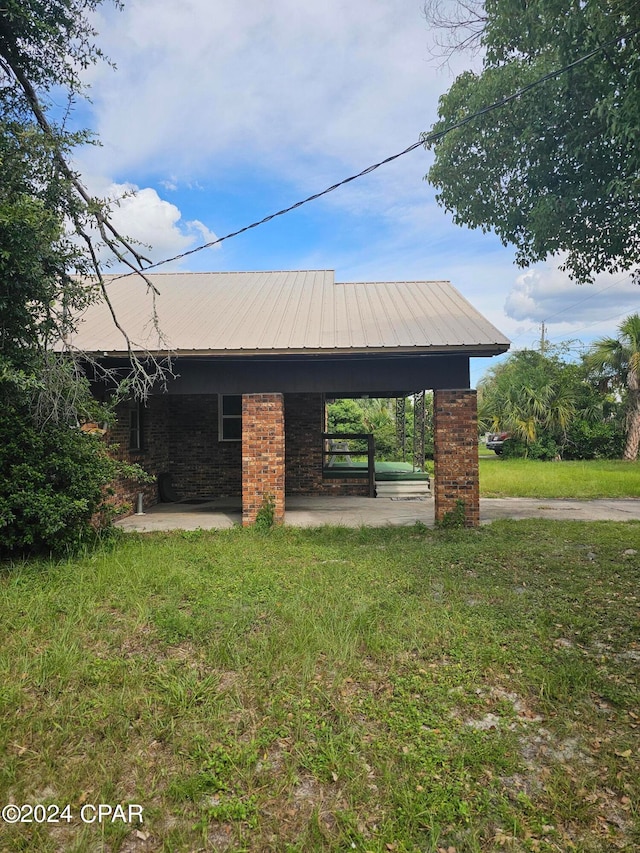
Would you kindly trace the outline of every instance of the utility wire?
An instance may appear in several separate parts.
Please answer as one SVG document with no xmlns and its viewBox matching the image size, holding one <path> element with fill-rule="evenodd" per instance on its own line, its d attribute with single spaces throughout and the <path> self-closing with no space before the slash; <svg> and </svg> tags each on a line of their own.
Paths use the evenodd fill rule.
<svg viewBox="0 0 640 853">
<path fill-rule="evenodd" d="M 571 334 L 577 334 L 590 328 L 612 320 L 618 319 L 628 314 L 629 309 L 627 309 L 611 316 L 594 321 L 585 325 L 584 326 L 572 331 Z M 550 342 L 564 336 L 562 335 L 557 335 L 552 338 L 549 338 Z"/>
<path fill-rule="evenodd" d="M 619 279 L 599 290 L 590 294 L 582 299 L 562 309 L 546 318 L 544 322 L 548 322 L 555 317 L 559 316 L 591 299 L 595 298 L 605 292 L 619 285 L 631 280 L 631 275 L 629 274 Z"/>
<path fill-rule="evenodd" d="M 235 231 L 169 258 L 151 264 L 143 268 L 140 272 L 146 272 L 172 262 L 177 261 L 219 244 L 299 208 L 328 194 L 347 184 L 364 176 L 418 148 L 438 141 L 451 132 L 465 126 L 478 118 L 519 98 L 524 94 L 550 80 L 560 76 L 597 55 L 612 45 L 636 35 L 640 32 L 640 27 L 632 31 L 625 33 L 611 39 L 574 61 L 541 77 L 521 88 L 511 95 L 507 96 L 436 132 L 422 134 L 419 140 L 398 153 L 394 154 L 331 186 L 306 198 Z M 112 281 L 135 274 L 134 271 L 113 277 Z"/>
<path fill-rule="evenodd" d="M 595 298 L 605 292 L 631 279 L 630 274 L 618 279 L 602 288 L 563 308 L 553 314 L 546 317 L 541 322 L 547 323 L 554 318 L 559 316 L 591 299 Z M 534 325 L 525 330 L 512 339 L 512 344 L 538 327 Z M 564 335 L 560 334 L 548 339 L 553 340 Z"/>
</svg>

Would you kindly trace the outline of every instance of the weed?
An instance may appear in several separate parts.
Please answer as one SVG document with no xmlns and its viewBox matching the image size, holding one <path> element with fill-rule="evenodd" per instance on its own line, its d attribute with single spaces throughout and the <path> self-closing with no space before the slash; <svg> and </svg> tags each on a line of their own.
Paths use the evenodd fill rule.
<svg viewBox="0 0 640 853">
<path fill-rule="evenodd" d="M 497 522 L 468 536 L 423 529 L 278 529 L 263 537 L 246 530 L 127 537 L 62 561 L 22 562 L 0 576 L 0 798 L 3 802 L 98 803 L 137 802 L 145 807 L 142 826 L 0 825 L 0 850 L 126 850 L 144 842 L 150 850 L 341 851 L 479 851 L 637 850 L 640 761 L 636 748 L 638 716 L 637 582 L 640 523 Z"/>
<path fill-rule="evenodd" d="M 438 522 L 438 526 L 445 529 L 463 528 L 466 524 L 466 506 L 464 500 L 458 498 L 454 509 L 444 513 L 443 518 Z"/>
<path fill-rule="evenodd" d="M 255 529 L 260 532 L 267 532 L 274 526 L 275 520 L 275 499 L 273 495 L 264 493 L 261 505 L 257 513 L 255 523 Z"/>
</svg>

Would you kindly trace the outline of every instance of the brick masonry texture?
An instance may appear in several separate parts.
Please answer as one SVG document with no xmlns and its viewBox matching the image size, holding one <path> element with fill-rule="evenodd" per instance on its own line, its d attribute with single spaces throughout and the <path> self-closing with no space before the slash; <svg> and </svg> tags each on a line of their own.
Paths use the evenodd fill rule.
<svg viewBox="0 0 640 853">
<path fill-rule="evenodd" d="M 113 453 L 117 458 L 138 464 L 147 472 L 155 477 L 166 469 L 169 444 L 169 426 L 168 409 L 163 398 L 157 397 L 150 397 L 146 404 L 140 407 L 142 426 L 142 449 L 133 451 L 129 449 L 129 403 L 122 403 L 116 408 L 117 423 L 107 432 L 106 440 L 109 445 L 117 445 Z M 119 480 L 113 484 L 115 493 L 112 500 L 124 514 L 136 511 L 138 493 L 142 492 L 144 506 L 150 506 L 158 501 L 156 482 L 145 484 L 129 480 Z"/>
<path fill-rule="evenodd" d="M 447 513 L 456 512 L 458 500 L 463 500 L 465 507 L 465 524 L 472 527 L 479 526 L 479 481 L 476 391 L 468 389 L 434 390 L 434 459 L 435 467 L 434 492 L 436 521 L 442 521 Z"/>
<path fill-rule="evenodd" d="M 118 422 L 106 439 L 118 444 L 117 456 L 137 463 L 155 477 L 162 472 L 169 472 L 178 497 L 240 497 L 242 493 L 242 441 L 218 441 L 218 395 L 196 395 L 153 395 L 142 408 L 142 448 L 138 451 L 129 451 L 128 404 L 123 402 L 117 409 Z M 285 435 L 285 486 L 287 494 L 312 495 L 317 494 L 368 495 L 367 484 L 362 480 L 322 480 L 322 432 L 324 428 L 324 401 L 322 393 L 286 394 L 284 399 Z M 138 492 L 143 492 L 145 508 L 158 502 L 157 485 L 121 481 L 115 484 L 115 502 L 130 512 L 135 512 Z"/>
<path fill-rule="evenodd" d="M 181 497 L 218 497 L 239 496 L 241 492 L 241 442 L 218 442 L 218 395 L 191 395 L 177 396 L 151 396 L 142 408 L 142 448 L 138 451 L 129 450 L 128 403 L 121 404 L 116 411 L 118 420 L 114 429 L 110 431 L 107 440 L 118 444 L 116 456 L 137 463 L 155 477 L 162 472 L 170 472 L 176 493 Z M 132 482 L 118 482 L 116 486 L 116 503 L 129 505 L 134 512 L 138 492 L 143 491 L 145 507 L 158 502 L 158 488 L 156 483 L 142 486 Z"/>
<path fill-rule="evenodd" d="M 310 495 L 325 494 L 368 496 L 368 484 L 361 479 L 351 480 L 346 479 L 330 480 L 323 480 L 322 473 L 323 456 L 322 451 L 322 433 L 325 429 L 325 415 L 324 396 L 318 393 L 285 394 L 286 474 L 286 494 Z"/>
<path fill-rule="evenodd" d="M 284 522 L 285 496 L 285 436 L 284 399 L 282 394 L 252 394 L 242 396 L 242 522 L 244 526 L 253 524 L 266 498 L 274 500 L 274 523 Z"/>
</svg>

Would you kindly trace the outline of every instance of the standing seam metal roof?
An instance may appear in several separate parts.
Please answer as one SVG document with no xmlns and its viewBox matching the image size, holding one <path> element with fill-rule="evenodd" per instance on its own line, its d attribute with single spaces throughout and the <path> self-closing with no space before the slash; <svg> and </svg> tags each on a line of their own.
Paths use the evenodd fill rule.
<svg viewBox="0 0 640 853">
<path fill-rule="evenodd" d="M 169 350 L 176 354 L 234 354 L 417 351 L 421 352 L 480 351 L 483 355 L 506 351 L 510 342 L 447 281 L 335 283 L 333 270 L 276 272 L 155 273 L 148 276 L 157 289 L 156 308 L 164 340 L 160 342 L 150 320 L 153 299 L 142 281 L 135 277 L 107 277 L 107 289 L 121 325 L 125 328 L 136 349 L 158 352 Z M 107 306 L 102 301 L 89 307 L 81 319 L 71 343 L 84 351 L 114 354 L 126 351 L 123 337 L 112 322 Z"/>
</svg>

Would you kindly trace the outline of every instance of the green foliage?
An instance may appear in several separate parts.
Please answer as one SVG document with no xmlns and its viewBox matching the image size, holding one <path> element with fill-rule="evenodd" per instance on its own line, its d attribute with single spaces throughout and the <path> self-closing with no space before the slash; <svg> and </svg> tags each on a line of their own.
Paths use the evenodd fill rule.
<svg viewBox="0 0 640 853">
<path fill-rule="evenodd" d="M 640 315 L 635 314 L 628 317 L 620 324 L 617 337 L 602 338 L 596 342 L 585 358 L 585 366 L 591 370 L 600 387 L 623 394 L 625 400 L 626 422 L 626 440 L 623 457 L 631 462 L 637 458 L 640 447 Z"/>
<path fill-rule="evenodd" d="M 456 502 L 455 508 L 451 511 L 444 513 L 442 520 L 438 523 L 438 527 L 445 529 L 458 529 L 466 526 L 466 510 L 464 500 L 458 499 Z"/>
<path fill-rule="evenodd" d="M 515 438 L 528 445 L 537 440 L 541 430 L 557 435 L 565 430 L 575 411 L 576 401 L 575 385 L 564 372 L 564 364 L 556 355 L 546 356 L 535 351 L 523 350 L 511 354 L 504 362 L 489 370 L 479 385 L 479 421 L 483 429 L 499 429 L 511 432 Z"/>
<path fill-rule="evenodd" d="M 72 328 L 72 320 L 94 296 L 94 290 L 81 285 L 69 272 L 72 268 L 82 269 L 82 253 L 64 233 L 64 217 L 69 210 L 65 200 L 66 186 L 55 165 L 55 155 L 44 137 L 29 126 L 9 121 L 0 122 L 0 356 L 22 368 L 31 363 L 34 355 L 50 346 Z"/>
<path fill-rule="evenodd" d="M 528 442 L 516 437 L 511 438 L 504 443 L 502 456 L 506 459 L 513 458 L 524 458 L 548 461 L 558 458 L 561 452 L 561 448 L 553 438 L 546 434 L 542 434 L 535 440 Z"/>
<path fill-rule="evenodd" d="M 336 400 L 327 405 L 328 419 L 328 431 L 339 433 L 365 433 L 365 429 L 363 411 L 358 401 L 346 398 L 344 399 Z"/>
<path fill-rule="evenodd" d="M 0 225 L 0 442 L 0 551 L 11 554 L 26 550 L 60 551 L 92 535 L 92 519 L 98 512 L 103 522 L 110 516 L 104 502 L 105 486 L 117 475 L 145 478 L 141 469 L 112 462 L 100 441 L 79 431 L 83 420 L 108 418 L 91 399 L 82 368 L 71 352 L 63 359 L 59 352 L 81 311 L 100 293 L 97 287 L 87 283 L 86 274 L 102 275 L 91 233 L 95 231 L 111 249 L 129 250 L 107 219 L 108 207 L 90 197 L 67 162 L 74 147 L 90 140 L 88 132 L 72 133 L 48 116 L 54 91 L 56 110 L 66 96 L 70 106 L 82 89 L 80 73 L 102 57 L 91 21 L 102 0 L 6 0 L 0 12 Z"/>
<path fill-rule="evenodd" d="M 624 428 L 622 423 L 618 420 L 599 421 L 591 422 L 583 418 L 578 418 L 572 422 L 567 431 L 563 457 L 570 460 L 607 459 L 618 459 L 622 457 L 624 448 Z"/>
<path fill-rule="evenodd" d="M 579 283 L 591 281 L 596 273 L 633 269 L 640 259 L 640 234 L 637 227 L 640 210 L 640 102 L 637 96 L 640 79 L 640 36 L 637 32 L 624 39 L 618 37 L 638 28 L 638 8 L 634 0 L 605 0 L 599 3 L 576 3 L 571 0 L 487 0 L 478 17 L 485 54 L 482 73 L 464 72 L 441 99 L 434 133 L 512 94 L 550 72 L 566 66 L 612 39 L 619 39 L 587 61 L 432 143 L 436 160 L 427 177 L 438 190 L 437 200 L 452 214 L 456 223 L 497 233 L 503 243 L 515 246 L 517 263 L 524 267 L 558 253 L 565 255 L 564 267 Z"/>
<path fill-rule="evenodd" d="M 113 473 L 113 465 L 106 455 L 100 441 L 66 425 L 50 424 L 38 430 L 26 411 L 5 404 L 0 412 L 0 458 L 3 475 L 0 484 L 0 537 L 2 553 L 9 554 L 26 550 L 61 550 L 87 538 L 91 530 L 91 518 L 102 505 L 104 487 Z"/>
<path fill-rule="evenodd" d="M 97 34 L 91 22 L 91 16 L 105 0 L 32 0 L 3 0 L 2 23 L 0 30 L 0 55 L 13 72 L 14 79 L 9 79 L 1 95 L 17 110 L 30 111 L 25 102 L 25 93 L 21 83 L 22 79 L 28 80 L 31 87 L 46 93 L 57 87 L 72 94 L 82 91 L 80 72 L 103 58 L 103 53 L 93 40 Z M 117 8 L 123 6 L 118 0 L 112 0 Z"/>
<path fill-rule="evenodd" d="M 361 398 L 359 399 L 342 399 L 334 401 L 327 406 L 328 418 L 328 432 L 352 433 L 363 432 L 374 433 L 377 459 L 392 460 L 401 458 L 402 452 L 396 430 L 395 399 L 373 398 Z M 433 451 L 433 432 L 432 428 L 433 402 L 433 395 L 428 393 L 425 397 L 425 456 L 432 459 Z M 413 399 L 409 396 L 405 401 L 405 413 L 406 452 L 411 456 L 413 443 L 414 425 Z M 358 448 L 354 442 L 355 452 L 365 452 L 366 448 L 364 442 Z"/>
<path fill-rule="evenodd" d="M 588 372 L 582 365 L 570 364 L 561 360 L 562 349 L 543 354 L 529 350 L 512 353 L 504 362 L 489 370 L 479 385 L 479 422 L 482 430 L 503 430 L 511 433 L 511 437 L 504 445 L 503 458 L 527 457 L 533 459 L 551 460 L 562 456 L 570 459 L 611 457 L 619 455 L 620 439 L 620 423 L 616 416 L 618 407 L 614 400 L 590 382 Z"/>
<path fill-rule="evenodd" d="M 69 109 L 82 90 L 81 73 L 104 56 L 95 42 L 94 14 L 105 0 L 7 0 L 0 12 L 0 63 L 3 77 L 0 98 L 0 358 L 11 361 L 16 370 L 28 370 L 35 354 L 66 346 L 67 336 L 85 305 L 96 298 L 109 299 L 99 284 L 104 282 L 100 258 L 103 248 L 143 276 L 144 259 L 110 222 L 109 202 L 91 197 L 68 162 L 75 147 L 93 140 L 87 131 L 71 132 L 65 127 L 66 115 L 59 107 L 66 97 Z M 130 368 L 140 397 L 164 371 L 157 361 L 131 358 Z"/>
<path fill-rule="evenodd" d="M 273 495 L 269 494 L 264 494 L 261 506 L 256 515 L 255 525 L 255 529 L 261 532 L 266 532 L 273 528 L 275 521 L 275 499 Z"/>
<path fill-rule="evenodd" d="M 37 423 L 33 418 L 28 395 L 19 392 L 9 383 L 3 381 L 0 386 L 0 553 L 3 557 L 29 552 L 45 552 L 58 553 L 94 539 L 97 531 L 110 523 L 114 510 L 108 500 L 110 483 L 117 477 L 145 480 L 149 477 L 137 466 L 118 462 L 112 458 L 101 438 L 82 432 L 77 424 L 53 420 Z"/>
</svg>

